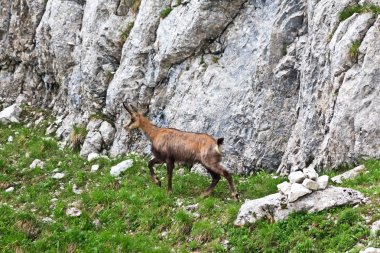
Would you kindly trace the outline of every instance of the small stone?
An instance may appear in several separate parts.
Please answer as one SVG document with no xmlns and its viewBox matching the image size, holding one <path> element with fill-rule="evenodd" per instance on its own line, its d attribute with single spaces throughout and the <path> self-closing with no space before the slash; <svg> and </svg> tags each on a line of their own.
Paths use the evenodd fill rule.
<svg viewBox="0 0 380 253">
<path fill-rule="evenodd" d="M 9 192 L 7 193 L 13 192 L 15 188 L 14 187 L 10 187 L 6 189 L 5 192 Z"/>
<path fill-rule="evenodd" d="M 44 217 L 43 219 L 42 217 L 42 222 L 45 223 L 54 223 L 54 220 L 52 218 L 48 217 Z"/>
<path fill-rule="evenodd" d="M 89 154 L 87 160 L 90 162 L 100 158 L 100 155 L 97 153 L 93 152 Z"/>
<path fill-rule="evenodd" d="M 95 172 L 98 171 L 100 166 L 97 164 L 96 165 L 92 165 L 91 170 L 91 172 Z"/>
<path fill-rule="evenodd" d="M 71 207 L 66 210 L 66 215 L 73 217 L 77 217 L 81 215 L 81 210 L 77 209 L 79 208 L 73 207 Z"/>
<path fill-rule="evenodd" d="M 380 230 L 380 220 L 378 220 L 374 222 L 371 226 L 371 236 L 375 237 L 379 234 Z"/>
<path fill-rule="evenodd" d="M 38 167 L 39 168 L 43 169 L 43 168 L 45 165 L 45 163 L 39 159 L 35 159 L 29 166 L 30 169 L 32 170 Z"/>
<path fill-rule="evenodd" d="M 319 186 L 318 183 L 308 178 L 307 178 L 303 181 L 302 185 L 309 189 L 310 190 L 318 190 Z"/>
<path fill-rule="evenodd" d="M 290 183 L 285 181 L 286 182 L 281 183 L 277 185 L 277 189 L 282 193 L 286 195 L 288 195 L 289 192 L 291 188 L 291 184 Z"/>
<path fill-rule="evenodd" d="M 318 190 L 321 190 L 326 189 L 327 185 L 328 187 L 329 176 L 325 175 L 318 177 L 316 181 L 318 184 Z"/>
<path fill-rule="evenodd" d="M 61 179 L 66 175 L 63 173 L 55 173 L 52 177 L 52 178 L 57 179 Z"/>
<path fill-rule="evenodd" d="M 195 204 L 186 206 L 183 208 L 187 211 L 193 211 L 198 209 L 199 205 L 198 203 Z"/>
<path fill-rule="evenodd" d="M 121 173 L 125 171 L 133 165 L 133 161 L 129 159 L 130 160 L 126 160 L 112 167 L 111 166 L 110 174 L 115 177 L 121 176 L 120 175 Z"/>
<path fill-rule="evenodd" d="M 308 178 L 312 180 L 316 180 L 318 177 L 318 175 L 316 171 L 312 168 L 307 168 L 303 170 L 303 172 L 307 179 Z"/>
<path fill-rule="evenodd" d="M 101 225 L 101 223 L 99 219 L 96 219 L 92 222 L 95 227 L 100 227 Z"/>
<path fill-rule="evenodd" d="M 78 194 L 76 195 L 80 195 L 83 191 L 84 190 L 79 189 L 75 183 L 72 188 L 73 193 Z"/>
<path fill-rule="evenodd" d="M 288 177 L 288 178 L 291 184 L 292 183 L 302 183 L 305 178 L 305 176 L 303 172 L 301 171 L 294 171 L 296 172 L 291 172 Z"/>
<path fill-rule="evenodd" d="M 52 173 L 56 173 L 60 171 L 60 169 L 59 168 L 55 168 L 52 172 Z"/>
<path fill-rule="evenodd" d="M 289 202 L 293 202 L 300 198 L 301 197 L 308 194 L 312 192 L 312 191 L 308 189 L 304 186 L 298 183 L 293 183 L 289 192 L 288 196 L 288 200 Z"/>
<path fill-rule="evenodd" d="M 9 136 L 7 140 L 9 143 L 13 142 L 13 136 Z"/>
</svg>

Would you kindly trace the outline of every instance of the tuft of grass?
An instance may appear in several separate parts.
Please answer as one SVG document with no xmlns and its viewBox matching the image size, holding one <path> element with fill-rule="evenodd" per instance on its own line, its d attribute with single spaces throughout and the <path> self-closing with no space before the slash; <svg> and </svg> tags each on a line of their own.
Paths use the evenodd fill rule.
<svg viewBox="0 0 380 253">
<path fill-rule="evenodd" d="M 129 8 L 133 13 L 137 13 L 139 10 L 141 4 L 141 0 L 126 0 L 127 2 L 127 6 L 129 6 Z"/>
<path fill-rule="evenodd" d="M 350 59 L 354 62 L 357 62 L 358 60 L 359 50 L 360 44 L 361 46 L 361 41 L 359 40 L 355 40 L 352 44 L 349 49 L 349 55 Z"/>
<path fill-rule="evenodd" d="M 219 59 L 220 58 L 216 56 L 212 56 L 212 59 L 211 59 L 213 63 L 218 63 Z"/>
<path fill-rule="evenodd" d="M 362 13 L 371 12 L 375 15 L 376 15 L 380 14 L 380 6 L 373 4 L 366 4 L 362 5 L 356 4 L 358 5 L 354 5 L 348 6 L 339 13 L 339 21 L 341 22 L 347 19 L 356 13 Z"/>
<path fill-rule="evenodd" d="M 160 16 L 160 17 L 164 19 L 165 18 L 169 15 L 172 10 L 172 8 L 170 7 L 165 7 L 162 11 L 161 9 Z"/>
<path fill-rule="evenodd" d="M 69 140 L 71 148 L 75 149 L 73 150 L 78 150 L 84 142 L 85 138 L 87 134 L 87 131 L 85 127 L 81 125 L 73 125 Z"/>
<path fill-rule="evenodd" d="M 120 37 L 123 42 L 125 42 L 127 40 L 134 25 L 134 22 L 129 22 L 125 28 L 120 32 Z M 113 74 L 112 73 L 112 77 L 111 79 L 113 78 Z"/>
</svg>

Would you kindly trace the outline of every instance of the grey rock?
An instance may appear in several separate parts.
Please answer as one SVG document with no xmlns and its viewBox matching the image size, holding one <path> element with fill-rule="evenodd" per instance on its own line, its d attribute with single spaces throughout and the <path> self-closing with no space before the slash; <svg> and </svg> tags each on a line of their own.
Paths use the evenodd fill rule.
<svg viewBox="0 0 380 253">
<path fill-rule="evenodd" d="M 96 165 L 92 165 L 91 170 L 91 172 L 95 172 L 98 171 L 100 166 L 97 164 Z"/>
<path fill-rule="evenodd" d="M 121 176 L 120 175 L 121 173 L 125 171 L 133 165 L 133 161 L 131 160 L 126 160 L 116 165 L 111 167 L 110 172 L 111 175 L 115 177 Z"/>
<path fill-rule="evenodd" d="M 296 171 L 291 173 L 290 173 L 288 177 L 288 178 L 291 184 L 292 183 L 302 183 L 305 178 L 305 176 L 303 172 L 301 171 Z"/>
<path fill-rule="evenodd" d="M 29 168 L 31 169 L 35 169 L 36 167 L 43 168 L 44 168 L 44 162 L 38 159 L 36 159 L 30 164 Z"/>
<path fill-rule="evenodd" d="M 329 176 L 325 175 L 318 177 L 316 182 L 318 183 L 318 189 L 321 190 L 325 189 L 328 186 Z"/>
<path fill-rule="evenodd" d="M 371 236 L 375 237 L 379 234 L 380 228 L 380 220 L 376 220 L 378 221 L 373 222 L 371 226 Z"/>
<path fill-rule="evenodd" d="M 80 154 L 81 156 L 86 157 L 91 153 L 98 153 L 101 151 L 102 145 L 102 138 L 101 134 L 97 131 L 91 131 L 87 133 L 85 140 L 81 149 Z"/>
<path fill-rule="evenodd" d="M 362 165 L 355 167 L 355 168 L 343 173 L 332 178 L 331 177 L 331 181 L 335 182 L 336 183 L 340 184 L 344 181 L 342 180 L 353 179 L 356 177 L 365 170 L 365 169 L 364 165 Z"/>
<path fill-rule="evenodd" d="M 6 189 L 5 192 L 10 193 L 14 191 L 16 189 L 14 187 L 10 187 Z"/>
<path fill-rule="evenodd" d="M 14 104 L 4 109 L 0 112 L 0 123 L 6 124 L 11 123 L 19 123 L 19 117 L 22 110 L 20 106 L 18 104 Z"/>
<path fill-rule="evenodd" d="M 66 215 L 70 216 L 71 217 L 78 217 L 80 216 L 82 212 L 79 208 L 75 207 L 71 207 L 66 210 Z"/>
<path fill-rule="evenodd" d="M 360 251 L 360 253 L 380 253 L 380 248 L 368 247 L 370 248 L 367 248 L 363 250 Z"/>
<path fill-rule="evenodd" d="M 353 205 L 363 203 L 365 198 L 363 194 L 357 191 L 348 188 L 334 187 L 329 187 L 323 190 L 316 191 L 292 203 L 288 203 L 287 208 L 282 208 L 280 204 L 281 200 L 281 194 L 279 193 L 272 194 L 259 199 L 251 200 L 246 200 L 240 209 L 234 224 L 241 227 L 247 223 L 253 223 L 263 218 L 267 218 L 273 221 L 278 221 L 286 219 L 291 213 L 303 211 L 310 213 L 316 212 L 343 205 Z"/>
<path fill-rule="evenodd" d="M 64 173 L 56 172 L 58 173 L 54 173 L 52 176 L 52 178 L 56 179 L 60 179 L 64 178 L 65 174 Z"/>
<path fill-rule="evenodd" d="M 89 154 L 88 153 L 87 160 L 90 162 L 96 160 L 100 158 L 100 155 L 97 153 L 93 152 Z"/>
<path fill-rule="evenodd" d="M 292 184 L 287 197 L 289 202 L 293 202 L 297 200 L 303 196 L 304 196 L 312 192 L 312 191 L 307 188 L 301 184 L 295 183 Z"/>
<path fill-rule="evenodd" d="M 318 177 L 318 175 L 314 168 L 305 168 L 307 169 L 303 169 L 303 172 L 306 178 L 313 180 L 316 180 Z"/>
<path fill-rule="evenodd" d="M 303 181 L 302 185 L 306 187 L 308 189 L 314 191 L 314 190 L 318 190 L 319 188 L 319 186 L 317 182 L 312 180 L 308 178 L 307 178 Z"/>
<path fill-rule="evenodd" d="M 7 139 L 8 144 L 9 143 L 12 143 L 14 139 L 14 137 L 13 136 L 9 136 Z"/>
<path fill-rule="evenodd" d="M 277 185 L 277 190 L 278 188 L 279 192 L 285 195 L 288 195 L 291 188 L 291 184 L 290 183 L 285 181 L 286 182 L 281 183 Z"/>
<path fill-rule="evenodd" d="M 113 128 L 111 124 L 106 121 L 103 121 L 100 126 L 99 131 L 102 137 L 103 141 L 105 144 L 105 145 L 109 147 L 112 143 L 114 139 L 115 133 L 116 132 L 114 128 Z"/>
</svg>

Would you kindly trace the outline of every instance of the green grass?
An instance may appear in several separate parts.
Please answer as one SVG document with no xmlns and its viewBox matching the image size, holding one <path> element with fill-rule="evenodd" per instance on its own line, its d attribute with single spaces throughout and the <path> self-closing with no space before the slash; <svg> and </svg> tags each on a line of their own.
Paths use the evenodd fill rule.
<svg viewBox="0 0 380 253">
<path fill-rule="evenodd" d="M 380 14 L 380 6 L 378 6 L 374 4 L 370 4 L 358 5 L 359 4 L 355 5 L 348 6 L 343 10 L 339 13 L 339 21 L 341 22 L 347 19 L 356 13 L 362 13 L 371 12 L 375 15 L 376 15 Z"/>
<path fill-rule="evenodd" d="M 161 18 L 165 18 L 169 15 L 172 10 L 172 8 L 170 7 L 165 7 L 162 11 L 161 9 L 160 16 Z"/>
<path fill-rule="evenodd" d="M 30 129 L 20 125 L 0 126 L 0 252 L 140 252 L 226 252 L 343 252 L 351 249 L 360 242 L 366 245 L 371 241 L 374 246 L 380 246 L 380 242 L 369 237 L 368 227 L 363 220 L 363 216 L 371 216 L 373 220 L 380 218 L 378 213 L 380 194 L 380 161 L 372 160 L 364 162 L 370 173 L 360 175 L 354 180 L 344 182 L 344 186 L 351 187 L 361 191 L 372 199 L 372 204 L 364 205 L 357 208 L 348 207 L 335 209 L 314 214 L 293 214 L 288 220 L 272 224 L 264 220 L 242 228 L 233 226 L 233 222 L 242 203 L 231 201 L 226 180 L 222 179 L 210 197 L 205 199 L 198 196 L 210 183 L 210 179 L 187 172 L 182 176 L 174 175 L 172 195 L 167 194 L 166 187 L 160 188 L 153 184 L 150 178 L 146 159 L 136 156 L 128 156 L 110 160 L 103 159 L 89 163 L 71 149 L 60 150 L 55 139 L 44 137 L 44 127 Z M 276 185 L 285 179 L 273 177 L 268 173 L 260 172 L 250 177 L 234 176 L 234 180 L 242 199 L 254 199 L 276 192 Z M 127 158 L 133 159 L 134 165 L 117 180 L 109 175 L 110 167 Z M 66 210 L 75 201 L 82 213 L 80 217 L 70 217 L 66 215 Z M 29 166 L 36 157 L 45 162 L 45 167 L 30 170 Z M 163 166 L 156 169 L 159 178 L 163 178 L 163 185 L 166 186 L 166 172 Z M 56 168 L 65 173 L 65 177 L 59 181 L 51 177 Z M 199 207 L 194 211 L 185 211 L 184 206 L 198 203 Z M 74 184 L 84 192 L 78 196 L 71 190 Z M 90 171 L 92 164 L 100 164 L 100 169 L 95 173 Z M 5 189 L 13 185 L 16 191 L 6 194 Z M 42 220 L 48 216 L 55 222 L 49 224 Z M 7 139 L 10 135 L 14 136 L 14 142 L 8 144 Z M 228 249 L 222 244 L 228 240 Z"/>
<path fill-rule="evenodd" d="M 349 57 L 350 57 L 352 61 L 357 62 L 358 60 L 359 50 L 360 44 L 361 46 L 361 41 L 359 40 L 355 40 L 352 44 L 349 49 Z"/>
<path fill-rule="evenodd" d="M 134 22 L 129 22 L 125 28 L 120 32 L 120 37 L 124 43 L 127 40 L 134 25 Z M 113 75 L 112 76 L 113 78 Z"/>
</svg>

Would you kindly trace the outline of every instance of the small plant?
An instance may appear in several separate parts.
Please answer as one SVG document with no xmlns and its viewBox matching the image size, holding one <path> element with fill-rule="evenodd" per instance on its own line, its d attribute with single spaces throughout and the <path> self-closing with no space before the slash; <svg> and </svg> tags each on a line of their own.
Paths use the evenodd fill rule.
<svg viewBox="0 0 380 253">
<path fill-rule="evenodd" d="M 166 18 L 170 13 L 172 10 L 172 8 L 170 7 L 165 7 L 160 13 L 160 17 L 162 18 Z"/>
<path fill-rule="evenodd" d="M 214 63 L 218 63 L 219 59 L 220 58 L 216 56 L 212 56 L 212 62 Z"/>
<path fill-rule="evenodd" d="M 75 150 L 79 149 L 80 147 L 84 142 L 87 132 L 86 128 L 80 125 L 73 125 L 72 131 L 71 131 L 69 140 L 71 148 L 72 148 Z"/>
<path fill-rule="evenodd" d="M 288 51 L 289 44 L 285 42 L 284 42 L 282 46 L 282 51 L 281 51 L 283 56 L 287 55 Z"/>
<path fill-rule="evenodd" d="M 359 50 L 360 44 L 361 46 L 361 41 L 359 40 L 355 40 L 352 44 L 350 48 L 349 49 L 349 56 L 352 61 L 357 62 L 358 60 Z"/>
<path fill-rule="evenodd" d="M 108 70 L 107 69 L 104 73 L 104 74 L 106 78 L 106 82 L 108 83 L 112 80 L 115 73 L 115 72 Z"/>
<path fill-rule="evenodd" d="M 339 13 L 339 21 L 341 22 L 347 19 L 356 13 L 362 13 L 371 12 L 376 15 L 380 14 L 380 6 L 379 6 L 372 4 L 365 4 L 363 5 L 358 5 L 348 6 Z"/>
<path fill-rule="evenodd" d="M 125 28 L 121 31 L 120 36 L 120 37 L 124 43 L 127 40 L 134 25 L 134 22 L 129 22 Z"/>
<path fill-rule="evenodd" d="M 141 0 L 127 0 L 128 2 L 129 9 L 134 13 L 137 13 L 139 10 L 139 8 L 141 4 Z"/>
</svg>

